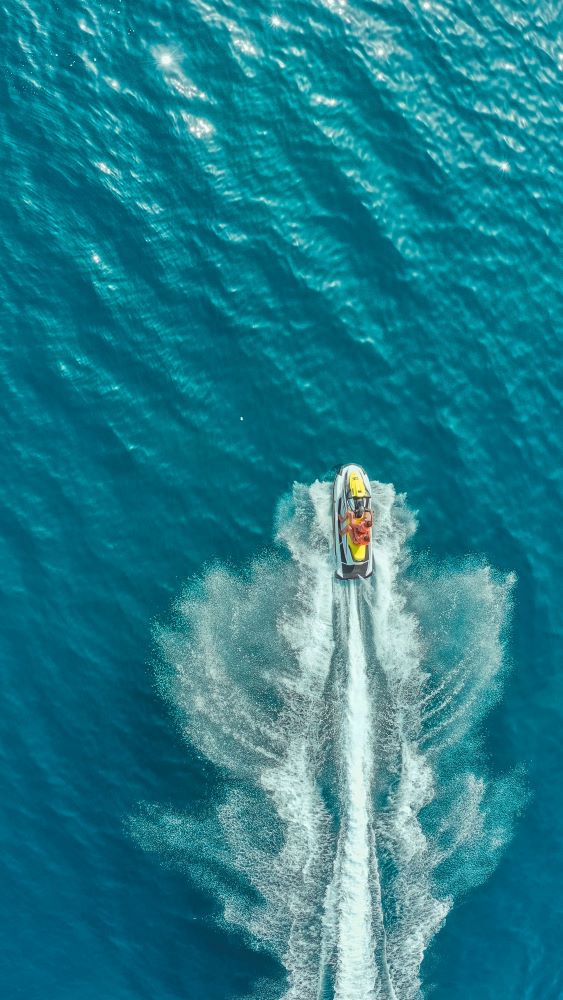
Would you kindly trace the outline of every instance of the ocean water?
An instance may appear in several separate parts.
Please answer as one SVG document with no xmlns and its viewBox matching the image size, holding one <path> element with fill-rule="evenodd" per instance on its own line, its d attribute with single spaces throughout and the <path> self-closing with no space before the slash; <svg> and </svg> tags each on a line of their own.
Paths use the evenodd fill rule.
<svg viewBox="0 0 563 1000">
<path fill-rule="evenodd" d="M 0 236 L 2 461 L 2 628 L 0 984 L 6 1000 L 239 1000 L 414 1000 L 554 1000 L 563 996 L 561 945 L 563 853 L 561 636 L 562 366 L 561 21 L 557 4 L 509 2 L 318 0 L 309 3 L 97 2 L 62 5 L 36 0 L 2 3 Z M 376 572 L 371 584 L 338 586 L 330 560 L 329 485 L 338 464 L 360 461 L 374 483 Z"/>
</svg>

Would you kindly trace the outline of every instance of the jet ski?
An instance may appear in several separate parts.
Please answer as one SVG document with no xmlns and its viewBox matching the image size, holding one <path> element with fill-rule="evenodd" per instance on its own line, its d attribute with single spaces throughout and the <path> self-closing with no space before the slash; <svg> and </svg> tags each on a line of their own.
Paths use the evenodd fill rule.
<svg viewBox="0 0 563 1000">
<path fill-rule="evenodd" d="M 369 480 L 365 472 L 360 466 L 351 464 L 342 466 L 336 475 L 333 492 L 333 511 L 334 545 L 336 560 L 336 576 L 341 579 L 369 578 L 372 574 L 374 566 L 373 557 L 373 538 L 368 544 L 354 544 L 348 533 L 341 538 L 340 533 L 345 524 L 339 520 L 349 512 L 357 516 L 367 510 L 372 511 L 372 503 Z"/>
</svg>

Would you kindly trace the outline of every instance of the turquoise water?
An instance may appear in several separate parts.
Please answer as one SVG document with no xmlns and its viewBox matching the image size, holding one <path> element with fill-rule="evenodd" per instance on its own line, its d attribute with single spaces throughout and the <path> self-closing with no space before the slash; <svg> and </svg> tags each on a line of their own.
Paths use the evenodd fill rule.
<svg viewBox="0 0 563 1000">
<path fill-rule="evenodd" d="M 0 77 L 3 145 L 0 222 L 3 341 L 2 585 L 4 593 L 1 853 L 3 865 L 1 979 L 6 998 L 208 1000 L 249 996 L 473 1000 L 563 997 L 560 951 L 562 846 L 559 649 L 561 636 L 561 154 L 558 76 L 563 66 L 557 9 L 553 5 L 323 2 L 285 5 L 80 3 L 72 8 L 28 0 L 4 6 L 4 73 Z M 374 482 L 378 506 L 376 585 L 344 590 L 333 585 L 328 556 L 326 483 L 344 461 L 360 461 Z"/>
</svg>

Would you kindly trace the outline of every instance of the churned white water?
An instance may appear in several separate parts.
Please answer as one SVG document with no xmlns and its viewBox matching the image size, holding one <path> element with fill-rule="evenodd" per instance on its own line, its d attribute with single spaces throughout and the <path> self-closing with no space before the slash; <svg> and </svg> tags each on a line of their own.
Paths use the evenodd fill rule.
<svg viewBox="0 0 563 1000">
<path fill-rule="evenodd" d="M 376 995 L 375 939 L 374 935 L 372 878 L 376 864 L 373 840 L 373 827 L 371 793 L 372 767 L 372 722 L 367 680 L 367 669 L 358 610 L 359 585 L 354 583 L 339 592 L 345 643 L 347 674 L 344 684 L 344 696 L 341 708 L 341 790 L 340 833 L 337 846 L 335 889 L 337 901 L 337 954 L 334 996 L 338 1000 L 346 1000 L 353 996 L 361 1000 L 372 1000 Z"/>
<path fill-rule="evenodd" d="M 244 928 L 250 945 L 274 952 L 286 970 L 286 981 L 258 985 L 257 995 L 299 1000 L 408 1000 L 422 995 L 421 967 L 426 949 L 459 894 L 488 875 L 511 833 L 513 816 L 522 798 L 517 776 L 496 779 L 483 771 L 480 723 L 500 693 L 504 667 L 503 638 L 511 583 L 480 563 L 451 567 L 409 564 L 409 541 L 415 530 L 415 520 L 391 486 L 373 483 L 376 571 L 370 581 L 336 581 L 331 554 L 330 484 L 299 486 L 280 504 L 277 534 L 278 552 L 258 559 L 247 576 L 215 567 L 178 601 L 173 627 L 159 631 L 161 687 L 174 706 L 188 744 L 214 764 L 224 778 L 209 792 L 218 804 L 204 820 L 145 805 L 132 823 L 134 834 L 148 849 L 159 850 L 220 903 L 225 924 Z"/>
</svg>

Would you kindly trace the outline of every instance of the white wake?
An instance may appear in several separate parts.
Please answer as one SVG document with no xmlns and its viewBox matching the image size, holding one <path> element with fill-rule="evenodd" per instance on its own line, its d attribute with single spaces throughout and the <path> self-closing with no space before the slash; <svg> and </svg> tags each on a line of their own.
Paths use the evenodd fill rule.
<svg viewBox="0 0 563 1000">
<path fill-rule="evenodd" d="M 376 995 L 375 945 L 372 906 L 372 874 L 375 867 L 371 797 L 372 755 L 372 724 L 367 682 L 367 671 L 358 612 L 359 584 L 351 584 L 345 593 L 342 588 L 338 595 L 345 639 L 347 675 L 344 685 L 341 740 L 341 811 L 335 870 L 335 886 L 331 889 L 337 900 L 336 930 L 337 940 L 337 960 L 335 982 L 335 1000 L 348 1000 L 352 996 L 360 1000 L 372 1000 Z"/>
<path fill-rule="evenodd" d="M 160 630 L 162 687 L 177 710 L 188 743 L 219 768 L 218 805 L 205 821 L 146 805 L 132 823 L 134 833 L 146 848 L 160 850 L 221 903 L 225 925 L 238 925 L 247 933 L 249 944 L 275 952 L 286 971 L 286 983 L 259 983 L 256 995 L 300 1000 L 413 1000 L 421 995 L 421 967 L 427 945 L 443 922 L 456 895 L 489 874 L 511 832 L 513 816 L 523 798 L 516 777 L 495 780 L 482 772 L 479 738 L 480 722 L 500 693 L 504 669 L 503 640 L 511 583 L 479 562 L 456 567 L 409 566 L 409 540 L 415 529 L 414 519 L 391 486 L 373 483 L 376 571 L 371 581 L 337 582 L 331 557 L 330 484 L 316 483 L 310 487 L 296 486 L 292 497 L 279 506 L 278 543 L 290 554 L 262 557 L 246 578 L 216 567 L 180 600 L 172 628 Z"/>
</svg>

